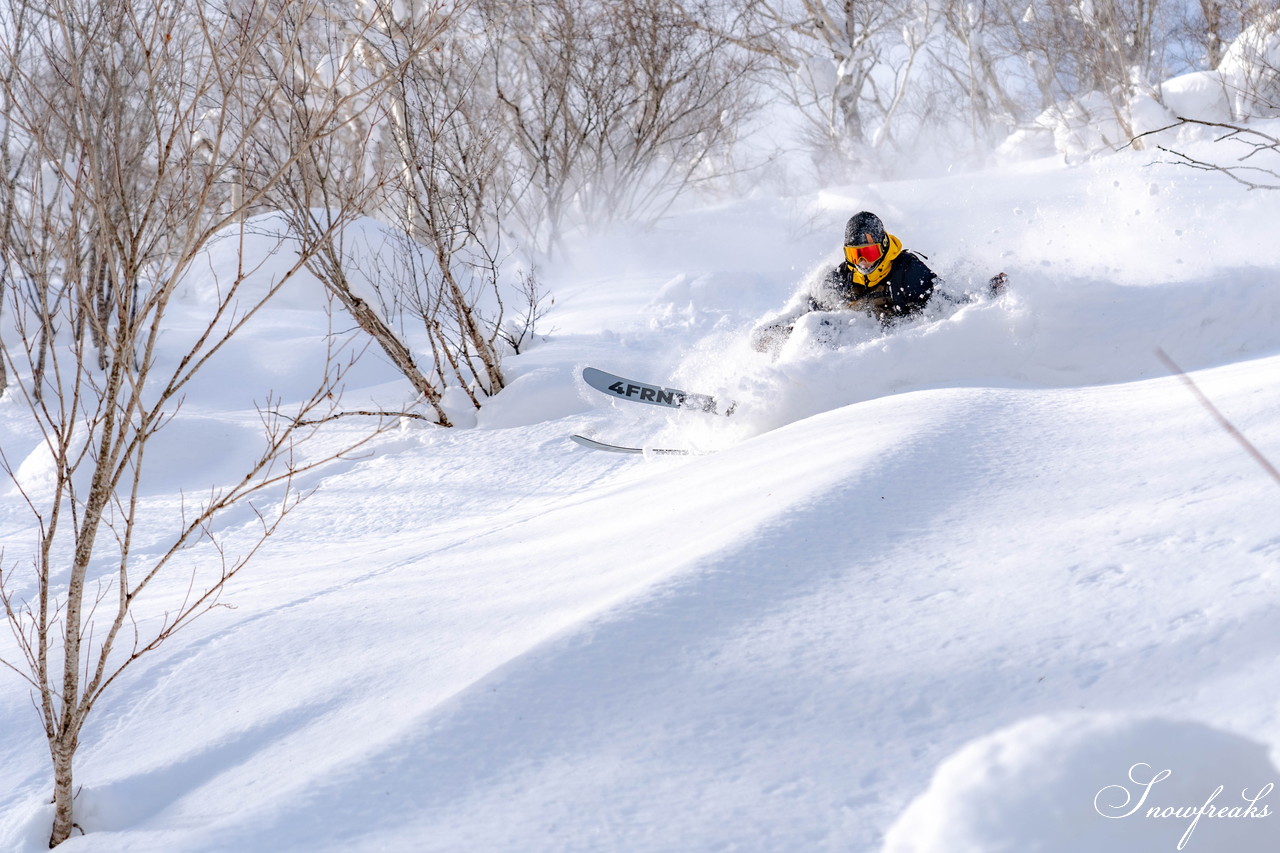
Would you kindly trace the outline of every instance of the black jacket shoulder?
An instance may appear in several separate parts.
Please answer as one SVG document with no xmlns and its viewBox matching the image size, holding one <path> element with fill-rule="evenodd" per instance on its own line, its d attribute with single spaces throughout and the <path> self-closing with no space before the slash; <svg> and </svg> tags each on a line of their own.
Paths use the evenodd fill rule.
<svg viewBox="0 0 1280 853">
<path fill-rule="evenodd" d="M 894 258 L 888 275 L 877 286 L 870 288 L 855 283 L 849 266 L 842 262 L 828 273 L 824 281 L 824 294 L 817 300 L 819 307 L 826 310 L 867 309 L 882 319 L 909 314 L 920 310 L 928 303 L 937 282 L 937 275 L 913 252 L 903 250 Z"/>
</svg>

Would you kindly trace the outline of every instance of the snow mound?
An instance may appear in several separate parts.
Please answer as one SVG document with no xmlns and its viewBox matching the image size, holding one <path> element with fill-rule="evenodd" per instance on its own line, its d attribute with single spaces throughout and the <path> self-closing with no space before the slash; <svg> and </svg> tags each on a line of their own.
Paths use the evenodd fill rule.
<svg viewBox="0 0 1280 853">
<path fill-rule="evenodd" d="M 517 376 L 496 396 L 486 402 L 477 415 L 477 426 L 483 429 L 497 429 L 518 427 L 549 421 L 579 413 L 589 408 L 580 390 L 574 383 L 573 372 L 568 366 L 558 365 L 537 368 L 527 373 Z"/>
<path fill-rule="evenodd" d="M 1275 105 L 1278 93 L 1275 70 L 1280 64 L 1280 10 L 1270 13 L 1243 30 L 1226 50 L 1218 68 L 1234 95 L 1235 113 L 1240 116 L 1271 116 L 1276 114 Z"/>
<path fill-rule="evenodd" d="M 1230 122 L 1233 118 L 1229 84 L 1220 71 L 1197 71 L 1178 76 L 1163 83 L 1161 87 L 1161 97 L 1166 107 L 1176 116 L 1212 122 Z"/>
<path fill-rule="evenodd" d="M 777 353 L 755 353 L 745 331 L 707 335 L 686 357 L 673 376 L 678 387 L 738 403 L 732 419 L 673 416 L 656 441 L 707 450 L 722 448 L 821 412 L 912 391 L 955 387 L 1060 388 L 1116 384 L 1166 375 L 1155 354 L 1163 348 L 1186 369 L 1199 369 L 1280 352 L 1280 295 L 1264 288 L 1265 276 L 1256 270 L 1233 269 L 1163 287 L 1121 286 L 1104 279 L 1026 272 L 1006 296 L 958 305 L 934 305 L 929 312 L 887 330 L 859 312 L 814 313 L 801 318 L 789 339 Z"/>
<path fill-rule="evenodd" d="M 170 494 L 183 491 L 199 493 L 216 487 L 229 485 L 240 479 L 262 452 L 263 442 L 260 432 L 252 426 L 226 418 L 182 414 L 158 431 L 149 443 L 139 494 L 144 496 Z M 26 456 L 17 467 L 5 496 L 15 498 L 24 493 L 39 501 L 51 500 L 55 486 L 57 463 L 53 446 L 47 441 L 40 441 Z M 88 492 L 93 467 L 85 463 L 76 473 L 75 488 L 82 497 Z M 72 457 L 78 454 L 90 439 L 85 429 L 78 429 L 70 445 Z"/>
<path fill-rule="evenodd" d="M 1272 810 L 1274 783 L 1280 776 L 1262 744 L 1199 723 L 1118 715 L 1072 715 L 1028 719 L 967 745 L 940 766 L 926 791 L 910 804 L 887 834 L 882 853 L 1152 853 L 1179 850 L 1226 851 L 1251 853 L 1274 850 L 1277 817 Z"/>
</svg>

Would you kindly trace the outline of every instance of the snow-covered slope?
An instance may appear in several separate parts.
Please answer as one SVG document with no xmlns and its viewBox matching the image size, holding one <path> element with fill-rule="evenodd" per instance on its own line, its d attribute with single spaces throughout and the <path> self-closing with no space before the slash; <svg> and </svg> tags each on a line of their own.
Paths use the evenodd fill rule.
<svg viewBox="0 0 1280 853">
<path fill-rule="evenodd" d="M 1273 239 L 1280 199 L 1238 191 L 1219 177 L 1158 166 L 1133 153 L 1068 170 L 1043 161 L 978 175 L 837 190 L 802 199 L 754 198 L 691 212 L 649 232 L 624 231 L 579 247 L 572 264 L 540 271 L 556 297 L 548 338 L 508 363 L 516 380 L 464 431 L 404 427 L 314 479 L 317 488 L 229 593 L 236 610 L 214 612 L 139 664 L 95 714 L 80 754 L 79 835 L 67 851 L 997 851 L 1173 851 L 1191 819 L 1103 816 L 1094 799 L 1140 763 L 1171 771 L 1182 787 L 1151 788 L 1150 805 L 1199 806 L 1222 784 L 1221 806 L 1280 780 L 1265 751 L 1280 740 L 1274 684 L 1280 682 L 1277 485 L 1155 358 L 1163 347 L 1258 448 L 1280 459 L 1280 242 Z M 745 346 L 745 332 L 834 255 L 845 217 L 866 206 L 945 275 L 953 292 L 975 292 L 999 268 L 1012 274 L 1011 292 L 882 332 L 853 323 L 836 349 L 797 340 L 775 360 Z M 47 757 L 24 685 L 10 674 L 0 681 L 0 850 L 42 850 L 49 820 Z M 575 379 L 583 364 L 738 399 L 729 419 L 612 403 Z M 223 454 L 243 444 L 255 413 L 227 406 L 213 382 L 210 400 L 173 426 Z M 1186 849 L 1264 851 L 1280 819 L 1231 817 L 1198 825 Z M 586 451 L 565 440 L 569 433 L 718 452 L 686 457 L 622 457 Z M 40 464 L 14 399 L 0 404 L 5 454 Z M 301 335 L 308 323 L 290 302 L 247 341 L 265 352 L 283 327 Z M 7 495 L 0 522 L 7 560 L 25 542 L 23 508 Z M 354 398 L 404 394 L 387 368 L 372 365 Z M 182 489 L 178 456 L 154 489 L 157 502 Z M 209 461 L 194 473 L 216 481 L 223 469 Z"/>
</svg>

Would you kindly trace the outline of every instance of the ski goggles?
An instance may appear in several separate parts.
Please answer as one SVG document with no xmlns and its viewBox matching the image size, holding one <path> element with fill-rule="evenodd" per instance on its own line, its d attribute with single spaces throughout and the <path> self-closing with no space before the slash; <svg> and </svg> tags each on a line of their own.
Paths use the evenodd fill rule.
<svg viewBox="0 0 1280 853">
<path fill-rule="evenodd" d="M 880 260 L 883 255 L 882 247 L 877 243 L 863 246 L 845 246 L 844 250 L 847 261 L 852 265 L 862 264 L 874 264 Z"/>
</svg>

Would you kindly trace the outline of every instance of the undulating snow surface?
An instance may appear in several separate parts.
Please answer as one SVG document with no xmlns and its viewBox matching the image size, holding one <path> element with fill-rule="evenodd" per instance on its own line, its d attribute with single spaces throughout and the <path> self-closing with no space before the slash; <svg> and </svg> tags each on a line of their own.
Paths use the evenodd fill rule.
<svg viewBox="0 0 1280 853">
<path fill-rule="evenodd" d="M 1067 169 L 1051 159 L 940 179 L 840 188 L 801 198 L 747 197 L 577 244 L 573 257 L 538 271 L 556 300 L 539 342 L 506 364 L 514 381 L 463 430 L 403 425 L 307 480 L 316 489 L 228 592 L 227 603 L 132 668 L 95 713 L 80 750 L 77 851 L 804 851 L 1125 853 L 1271 851 L 1280 832 L 1272 747 L 1280 741 L 1280 488 L 1156 358 L 1162 347 L 1260 450 L 1280 461 L 1280 199 L 1132 151 Z M 226 480 L 255 448 L 259 420 L 250 400 L 303 388 L 331 323 L 301 289 L 258 320 L 206 376 L 157 451 L 140 551 L 160 549 L 182 497 Z M 844 219 L 866 207 L 947 278 L 950 292 L 979 294 L 992 272 L 1009 272 L 1010 290 L 911 321 L 889 333 L 850 316 L 825 329 L 805 325 L 775 359 L 749 349 L 747 331 L 837 256 Z M 0 850 L 43 850 L 51 817 L 49 763 L 29 694 L 16 675 L 0 672 Z M 583 365 L 737 400 L 729 419 L 612 402 L 576 378 Z M 33 492 L 49 474 L 47 457 L 13 394 L 0 401 L 2 448 Z M 409 388 L 370 352 L 350 382 L 349 406 L 401 404 Z M 0 501 L 0 541 L 11 564 L 32 541 L 26 509 L 6 483 Z M 587 451 L 566 440 L 574 432 L 624 444 L 695 449 L 699 455 L 630 457 Z M 182 599 L 188 577 L 174 570 L 154 594 L 153 613 Z M 232 546 L 249 540 L 254 521 L 247 510 L 220 523 Z M 332 426 L 333 447 L 365 428 L 344 420 Z M 193 280 L 186 305 L 198 311 L 201 283 Z"/>
</svg>

